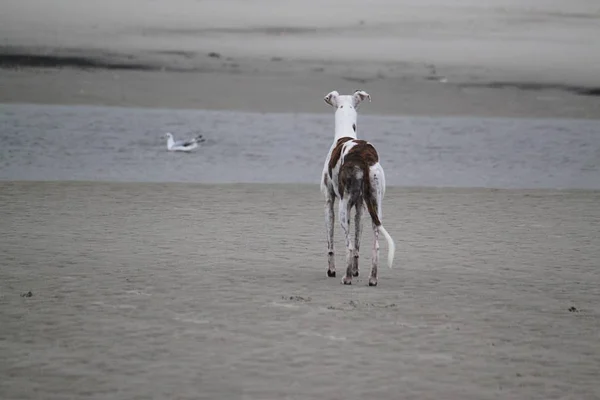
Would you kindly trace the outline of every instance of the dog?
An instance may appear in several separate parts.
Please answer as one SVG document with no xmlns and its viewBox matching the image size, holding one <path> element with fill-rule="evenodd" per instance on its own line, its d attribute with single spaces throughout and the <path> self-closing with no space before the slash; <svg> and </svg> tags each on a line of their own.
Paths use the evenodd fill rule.
<svg viewBox="0 0 600 400">
<path fill-rule="evenodd" d="M 357 138 L 357 110 L 361 102 L 366 99 L 371 100 L 371 96 L 363 90 L 357 90 L 351 95 L 341 95 L 336 91 L 329 92 L 324 98 L 325 102 L 335 108 L 335 134 L 333 143 L 325 160 L 321 182 L 321 190 L 325 197 L 325 214 L 328 250 L 328 264 L 327 277 L 336 277 L 333 240 L 335 215 L 334 210 L 335 199 L 339 199 L 339 217 L 346 241 L 346 272 L 342 279 L 343 284 L 350 285 L 353 277 L 358 276 L 358 261 L 362 224 L 361 220 L 363 209 L 366 208 L 371 218 L 374 235 L 371 270 L 368 283 L 370 287 L 378 285 L 379 233 L 382 233 L 388 244 L 388 265 L 391 269 L 396 248 L 393 240 L 382 224 L 382 203 L 385 191 L 385 177 L 383 168 L 380 163 L 378 154 L 374 146 L 366 141 Z M 350 213 L 353 206 L 355 210 L 355 232 L 354 243 L 351 242 L 349 233 Z"/>
</svg>

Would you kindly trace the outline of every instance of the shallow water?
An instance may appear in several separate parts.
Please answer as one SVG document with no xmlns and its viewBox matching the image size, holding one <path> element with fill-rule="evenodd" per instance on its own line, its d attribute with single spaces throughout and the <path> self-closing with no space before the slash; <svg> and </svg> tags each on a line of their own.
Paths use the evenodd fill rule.
<svg viewBox="0 0 600 400">
<path fill-rule="evenodd" d="M 142 109 L 81 106 L 15 105 L 0 105 L 0 180 L 65 180 L 226 183 L 232 182 L 291 183 L 318 183 L 324 159 L 333 138 L 333 114 L 260 114 L 226 111 Z M 359 137 L 371 141 L 378 149 L 388 185 L 403 186 L 497 187 L 502 188 L 577 188 L 600 189 L 600 122 L 591 120 L 391 117 L 359 115 Z M 207 140 L 203 147 L 190 154 L 166 152 L 166 141 L 161 136 L 169 130 L 179 139 L 202 133 Z"/>
</svg>

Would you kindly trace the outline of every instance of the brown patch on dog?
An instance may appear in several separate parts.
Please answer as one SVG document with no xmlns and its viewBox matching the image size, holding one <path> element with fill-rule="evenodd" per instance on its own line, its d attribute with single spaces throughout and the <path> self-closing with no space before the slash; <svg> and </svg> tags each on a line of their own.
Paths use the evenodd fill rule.
<svg viewBox="0 0 600 400">
<path fill-rule="evenodd" d="M 375 148 L 371 144 L 364 140 L 356 139 L 354 141 L 355 145 L 349 150 L 344 159 L 344 164 L 351 162 L 357 162 L 361 160 L 367 163 L 368 168 L 373 165 L 379 161 L 377 152 Z"/>
<path fill-rule="evenodd" d="M 351 148 L 345 156 L 338 178 L 338 190 L 341 197 L 347 189 L 353 197 L 361 196 L 364 200 L 373 223 L 378 226 L 381 225 L 378 215 L 377 205 L 375 195 L 372 191 L 370 179 L 370 167 L 379 161 L 376 149 L 370 144 L 363 140 L 354 140 L 355 145 Z M 357 170 L 362 170 L 362 184 L 357 180 L 356 175 Z M 352 201 L 362 201 L 358 199 L 351 200 Z"/>
<path fill-rule="evenodd" d="M 329 161 L 328 167 L 329 177 L 332 178 L 332 171 L 340 158 L 343 146 L 347 141 L 353 140 L 353 138 L 349 137 L 345 137 L 338 139 L 338 140 L 335 147 L 332 152 L 331 157 Z"/>
</svg>

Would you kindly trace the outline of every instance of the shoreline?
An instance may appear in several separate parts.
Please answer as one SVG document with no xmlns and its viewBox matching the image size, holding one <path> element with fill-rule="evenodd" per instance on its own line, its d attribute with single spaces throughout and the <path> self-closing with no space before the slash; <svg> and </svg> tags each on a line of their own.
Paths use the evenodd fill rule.
<svg viewBox="0 0 600 400">
<path fill-rule="evenodd" d="M 189 108 L 161 106 L 157 105 L 148 106 L 132 105 L 124 106 L 116 104 L 71 103 L 53 103 L 29 101 L 27 102 L 4 102 L 0 101 L 0 106 L 35 107 L 64 108 L 83 109 L 96 107 L 104 109 L 116 110 L 129 109 L 133 111 L 169 111 L 198 112 L 231 113 L 239 115 L 257 116 L 264 115 L 272 115 L 286 117 L 310 117 L 327 115 L 331 114 L 331 110 L 327 109 L 318 111 L 301 111 L 297 112 L 281 110 L 275 111 L 261 111 L 253 108 L 243 109 L 219 108 Z M 592 117 L 559 117 L 551 116 L 539 117 L 524 115 L 515 116 L 507 115 L 489 115 L 437 114 L 432 115 L 428 114 L 377 113 L 378 110 L 367 112 L 366 107 L 359 112 L 370 118 L 376 118 L 384 120 L 389 119 L 404 119 L 409 118 L 415 120 L 426 120 L 439 119 L 450 120 L 454 119 L 459 120 L 464 120 L 475 119 L 487 121 L 501 121 L 513 119 L 519 120 L 542 121 L 554 121 L 592 122 L 600 118 Z"/>
<path fill-rule="evenodd" d="M 185 187 L 198 188 L 208 188 L 255 189 L 267 189 L 271 187 L 279 189 L 309 190 L 313 192 L 320 198 L 322 197 L 319 189 L 320 185 L 315 183 L 263 182 L 231 182 L 215 183 L 193 182 L 147 181 L 125 181 L 91 180 L 7 180 L 0 179 L 0 186 L 16 187 L 29 186 L 77 186 L 81 187 L 90 186 L 103 186 L 132 187 L 137 186 L 146 187 L 151 186 L 181 188 Z M 511 188 L 448 186 L 417 186 L 387 185 L 386 187 L 396 192 L 415 193 L 415 192 L 450 193 L 456 194 L 468 192 L 485 193 L 499 192 L 529 195 L 541 194 L 550 195 L 554 192 L 558 194 L 579 193 L 595 194 L 600 193 L 600 189 L 584 188 Z"/>
</svg>

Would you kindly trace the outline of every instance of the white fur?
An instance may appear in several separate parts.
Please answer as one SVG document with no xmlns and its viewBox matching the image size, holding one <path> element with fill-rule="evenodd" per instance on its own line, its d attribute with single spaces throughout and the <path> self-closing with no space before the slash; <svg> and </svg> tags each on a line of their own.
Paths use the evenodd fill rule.
<svg viewBox="0 0 600 400">
<path fill-rule="evenodd" d="M 332 170 L 331 178 L 329 174 L 329 163 L 334 149 L 339 139 L 346 137 L 357 140 L 357 108 L 364 99 L 371 101 L 370 95 L 363 91 L 357 91 L 352 95 L 341 95 L 336 91 L 332 91 L 324 97 L 324 101 L 335 108 L 335 129 L 334 140 L 325 160 L 321 181 L 321 190 L 325 197 L 325 216 L 328 239 L 328 257 L 329 261 L 328 276 L 335 276 L 335 266 L 333 252 L 333 239 L 334 205 L 336 198 L 341 199 L 338 187 L 338 176 L 340 169 L 344 162 L 344 157 L 355 144 L 351 139 L 343 145 L 341 155 L 339 160 Z M 356 230 L 354 244 L 349 239 L 349 211 L 347 205 L 347 198 L 343 198 L 340 202 L 338 211 L 341 225 L 345 235 L 347 252 L 347 271 L 342 280 L 346 284 L 351 283 L 352 276 L 347 274 L 354 268 L 353 263 L 358 264 L 358 254 L 360 242 L 360 236 L 362 229 L 360 219 L 363 209 L 356 208 L 355 225 Z M 395 243 L 382 224 L 378 227 L 373 224 L 374 235 L 372 269 L 369 284 L 377 285 L 378 253 L 379 249 L 378 236 L 381 231 L 388 244 L 388 265 L 391 269 L 395 252 Z M 383 168 L 378 162 L 370 167 L 369 172 L 372 192 L 376 194 L 378 218 L 382 221 L 382 203 L 385 192 L 385 177 Z"/>
</svg>

